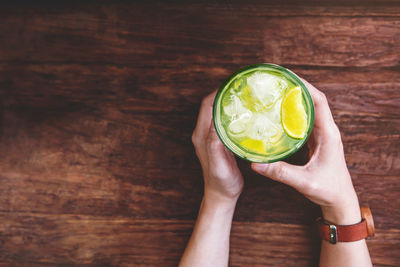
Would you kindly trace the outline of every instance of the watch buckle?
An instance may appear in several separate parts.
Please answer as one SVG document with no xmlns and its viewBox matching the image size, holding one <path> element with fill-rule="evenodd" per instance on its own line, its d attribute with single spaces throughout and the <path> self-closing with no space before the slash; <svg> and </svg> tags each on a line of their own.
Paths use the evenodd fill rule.
<svg viewBox="0 0 400 267">
<path fill-rule="evenodd" d="M 335 225 L 329 225 L 330 242 L 332 244 L 336 244 L 337 242 L 337 229 Z"/>
</svg>

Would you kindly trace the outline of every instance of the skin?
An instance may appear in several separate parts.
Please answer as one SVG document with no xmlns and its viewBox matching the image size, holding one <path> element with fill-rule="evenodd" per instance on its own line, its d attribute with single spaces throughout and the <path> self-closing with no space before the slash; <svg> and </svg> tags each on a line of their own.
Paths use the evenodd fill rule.
<svg viewBox="0 0 400 267">
<path fill-rule="evenodd" d="M 243 189 L 243 178 L 237 166 L 235 158 L 223 145 L 216 134 L 212 121 L 212 104 L 215 97 L 215 92 L 205 98 L 202 103 L 196 127 L 192 136 L 192 140 L 202 167 L 204 179 L 204 194 L 198 217 L 191 237 L 180 262 L 179 266 L 228 266 L 229 252 L 229 238 L 233 215 L 237 200 Z M 263 164 L 252 163 L 252 169 L 263 176 L 286 184 L 294 188 L 316 204 L 320 205 L 324 219 L 329 222 L 338 225 L 346 225 L 360 223 L 361 217 L 358 200 L 346 165 L 340 133 L 334 121 L 325 95 L 309 83 L 304 81 L 313 99 L 315 107 L 315 122 L 312 134 L 308 143 L 310 154 L 310 161 L 305 166 L 297 166 L 282 162 Z M 335 266 L 372 266 L 367 246 L 365 240 L 343 243 L 331 244 L 327 241 L 322 240 L 320 260 L 320 266 L 324 267 Z"/>
<path fill-rule="evenodd" d="M 243 178 L 237 166 L 235 158 L 223 145 L 216 134 L 212 121 L 212 104 L 215 97 L 215 92 L 203 99 L 196 127 L 192 136 L 192 140 L 202 167 L 204 179 L 204 194 L 198 217 L 191 237 L 180 262 L 179 266 L 227 266 L 229 255 L 229 238 L 233 215 L 238 197 L 242 191 L 244 183 Z"/>
</svg>

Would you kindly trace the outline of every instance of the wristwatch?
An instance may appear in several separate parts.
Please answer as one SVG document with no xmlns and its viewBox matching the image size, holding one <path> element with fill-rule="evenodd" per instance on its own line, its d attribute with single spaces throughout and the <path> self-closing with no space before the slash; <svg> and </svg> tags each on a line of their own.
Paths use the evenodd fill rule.
<svg viewBox="0 0 400 267">
<path fill-rule="evenodd" d="M 375 229 L 372 215 L 371 211 L 369 207 L 361 207 L 361 211 L 362 221 L 359 223 L 351 225 L 335 225 L 324 221 L 320 216 L 317 221 L 318 232 L 321 238 L 328 241 L 332 244 L 336 244 L 338 242 L 351 242 L 360 240 L 364 239 L 368 237 L 373 237 L 375 234 Z"/>
</svg>

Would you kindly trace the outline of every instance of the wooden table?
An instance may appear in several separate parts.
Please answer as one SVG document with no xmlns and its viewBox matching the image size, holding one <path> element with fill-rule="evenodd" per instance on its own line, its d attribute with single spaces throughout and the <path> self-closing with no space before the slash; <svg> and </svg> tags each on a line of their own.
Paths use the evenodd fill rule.
<svg viewBox="0 0 400 267">
<path fill-rule="evenodd" d="M 1 6 L 0 14 L 0 266 L 176 266 L 191 233 L 202 195 L 202 173 L 190 139 L 202 97 L 219 87 L 227 76 L 242 66 L 262 62 L 273 62 L 287 67 L 313 83 L 326 94 L 343 138 L 347 162 L 361 203 L 370 205 L 374 215 L 377 234 L 368 244 L 375 266 L 398 266 L 400 259 L 400 157 L 400 5 L 395 0 L 377 3 L 346 1 L 324 4 L 306 1 L 300 5 L 293 1 L 282 4 L 270 4 L 266 1 L 243 4 L 238 1 L 210 1 L 196 4 L 184 1 L 131 3 L 125 1 L 78 4 L 78 2 L 54 4 L 40 1 L 35 4 Z M 231 238 L 231 266 L 314 266 L 318 263 L 319 243 L 312 224 L 320 209 L 291 188 L 254 174 L 246 162 L 240 161 L 246 184 L 235 214 Z"/>
</svg>

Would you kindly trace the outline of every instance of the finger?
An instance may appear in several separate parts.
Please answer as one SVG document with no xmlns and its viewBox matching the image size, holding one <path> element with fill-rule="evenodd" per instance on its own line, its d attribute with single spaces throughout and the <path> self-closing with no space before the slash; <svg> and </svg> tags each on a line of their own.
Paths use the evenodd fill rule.
<svg viewBox="0 0 400 267">
<path fill-rule="evenodd" d="M 212 118 L 212 112 L 213 102 L 217 91 L 214 91 L 214 92 L 210 94 L 203 99 L 198 117 L 196 126 L 193 134 L 197 136 L 196 138 L 203 139 L 207 137 L 209 129 L 211 124 Z"/>
<path fill-rule="evenodd" d="M 334 121 L 326 96 L 312 85 L 306 81 L 307 80 L 302 79 L 309 91 L 313 99 L 315 110 L 315 115 L 314 134 L 318 137 L 324 138 L 322 140 L 327 140 L 333 137 L 338 137 L 338 129 Z"/>
<path fill-rule="evenodd" d="M 309 152 L 308 150 L 309 161 L 311 159 L 312 155 L 313 155 L 316 148 L 317 142 L 317 138 L 315 129 L 313 129 L 309 138 L 307 141 L 308 148 Z"/>
<path fill-rule="evenodd" d="M 232 164 L 236 164 L 233 154 L 229 151 L 226 148 L 221 141 L 216 133 L 213 123 L 211 123 L 207 139 L 207 152 L 209 156 L 209 164 L 213 166 L 218 166 L 218 170 L 222 173 L 228 173 L 232 170 L 229 169 Z"/>
<path fill-rule="evenodd" d="M 326 97 L 325 94 L 320 91 L 308 82 L 306 80 L 302 79 L 305 84 L 307 87 L 312 97 L 314 103 L 315 111 L 315 126 L 320 127 L 322 127 L 328 123 L 326 122 L 333 123 L 333 117 Z"/>
<path fill-rule="evenodd" d="M 276 181 L 281 182 L 290 186 L 300 191 L 304 184 L 304 169 L 300 166 L 292 165 L 282 161 L 278 161 L 280 162 L 268 163 L 269 164 L 252 163 L 251 166 L 253 170 L 262 175 L 270 178 Z"/>
<path fill-rule="evenodd" d="M 213 123 L 211 123 L 208 134 L 207 138 L 207 142 L 210 155 L 217 160 L 221 158 L 225 158 L 225 147 L 219 138 L 217 134 Z"/>
</svg>

